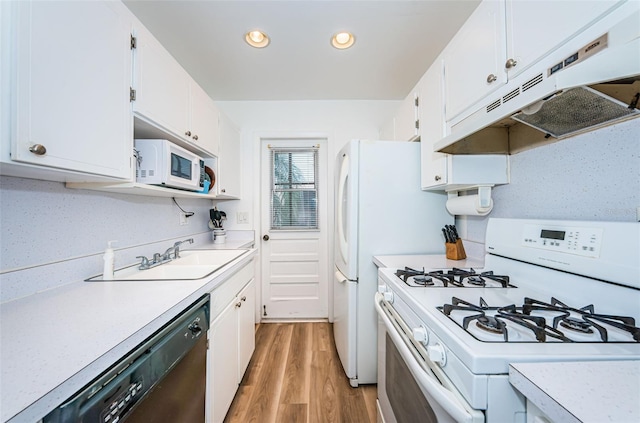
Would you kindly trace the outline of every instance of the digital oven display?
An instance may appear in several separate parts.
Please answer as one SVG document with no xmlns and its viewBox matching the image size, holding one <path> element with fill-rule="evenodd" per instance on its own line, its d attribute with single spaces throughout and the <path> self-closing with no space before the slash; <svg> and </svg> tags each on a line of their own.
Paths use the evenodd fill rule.
<svg viewBox="0 0 640 423">
<path fill-rule="evenodd" d="M 177 155 L 175 153 L 171 153 L 171 175 L 177 177 L 188 180 L 191 180 L 192 174 L 191 160 L 185 158 Z"/>
<path fill-rule="evenodd" d="M 564 240 L 566 232 L 564 231 L 544 230 L 544 228 L 541 232 L 540 237 L 544 239 Z"/>
</svg>

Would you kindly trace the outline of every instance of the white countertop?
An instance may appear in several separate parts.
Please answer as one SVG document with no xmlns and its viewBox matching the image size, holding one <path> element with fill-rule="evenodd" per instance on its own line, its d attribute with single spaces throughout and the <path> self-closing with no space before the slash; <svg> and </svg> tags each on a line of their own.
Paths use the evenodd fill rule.
<svg viewBox="0 0 640 423">
<path fill-rule="evenodd" d="M 253 258 L 255 249 L 247 252 L 207 278 L 196 280 L 166 281 L 82 282 L 74 283 L 2 304 L 0 310 L 0 347 L 1 391 L 0 414 L 1 422 L 35 422 L 88 383 L 124 355 L 203 295 L 209 292 Z M 232 243 L 214 245 L 229 249 Z"/>
<path fill-rule="evenodd" d="M 513 386 L 555 423 L 566 422 L 599 423 L 608 422 L 623 423 L 640 422 L 640 361 L 630 361 L 523 363 L 510 364 L 509 379 Z"/>
<path fill-rule="evenodd" d="M 395 268 L 403 268 L 406 266 L 419 270 L 423 268 L 430 269 L 443 269 L 456 267 L 459 268 L 473 268 L 478 269 L 484 267 L 484 262 L 483 258 L 473 258 L 469 257 L 463 260 L 448 260 L 444 254 L 417 254 L 415 255 L 386 255 L 374 256 L 373 261 L 378 267 Z"/>
</svg>

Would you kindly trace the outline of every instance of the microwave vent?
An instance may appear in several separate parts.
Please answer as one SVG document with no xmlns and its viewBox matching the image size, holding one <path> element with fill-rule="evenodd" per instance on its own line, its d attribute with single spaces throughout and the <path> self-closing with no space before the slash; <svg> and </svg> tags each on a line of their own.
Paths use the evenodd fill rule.
<svg viewBox="0 0 640 423">
<path fill-rule="evenodd" d="M 520 90 L 521 89 L 517 88 L 516 89 L 507 94 L 503 97 L 503 103 L 505 103 L 511 100 L 516 97 L 520 94 Z"/>
<path fill-rule="evenodd" d="M 538 84 L 542 82 L 543 80 L 543 76 L 544 75 L 540 74 L 526 82 L 522 85 L 522 92 L 524 92 Z"/>
</svg>

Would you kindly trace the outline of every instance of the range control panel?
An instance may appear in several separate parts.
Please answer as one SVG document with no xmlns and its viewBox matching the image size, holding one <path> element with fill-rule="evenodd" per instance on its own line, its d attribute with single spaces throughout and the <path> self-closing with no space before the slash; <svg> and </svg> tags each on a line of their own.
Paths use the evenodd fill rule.
<svg viewBox="0 0 640 423">
<path fill-rule="evenodd" d="M 586 227 L 579 227 L 548 226 L 540 225 L 528 224 L 524 226 L 522 241 L 522 245 L 528 247 L 573 254 L 588 257 L 599 258 L 603 232 L 603 228 Z"/>
</svg>

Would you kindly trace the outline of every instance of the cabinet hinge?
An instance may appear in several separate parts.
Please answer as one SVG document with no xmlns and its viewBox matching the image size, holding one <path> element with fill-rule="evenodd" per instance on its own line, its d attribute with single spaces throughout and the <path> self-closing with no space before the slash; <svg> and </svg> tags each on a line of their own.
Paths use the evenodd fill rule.
<svg viewBox="0 0 640 423">
<path fill-rule="evenodd" d="M 416 96 L 414 100 L 414 103 L 415 107 L 419 107 L 419 97 Z"/>
<path fill-rule="evenodd" d="M 263 316 L 267 316 L 266 307 L 266 305 L 263 305 Z"/>
<path fill-rule="evenodd" d="M 420 127 L 419 120 L 416 120 L 415 123 L 415 129 L 420 129 Z"/>
<path fill-rule="evenodd" d="M 137 38 L 132 35 L 131 34 L 130 43 L 130 47 L 131 49 L 135 49 L 137 46 Z"/>
<path fill-rule="evenodd" d="M 130 88 L 130 102 L 135 101 L 136 99 L 136 90 L 132 88 Z"/>
</svg>

